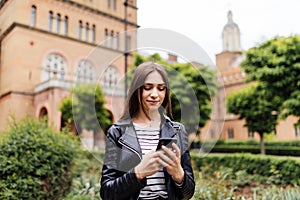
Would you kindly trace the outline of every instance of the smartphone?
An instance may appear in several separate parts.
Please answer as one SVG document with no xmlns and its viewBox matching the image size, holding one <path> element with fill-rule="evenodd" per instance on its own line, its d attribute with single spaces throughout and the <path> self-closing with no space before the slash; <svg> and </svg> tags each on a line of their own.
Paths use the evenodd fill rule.
<svg viewBox="0 0 300 200">
<path fill-rule="evenodd" d="M 172 143 L 176 143 L 175 144 L 177 143 L 177 138 L 160 138 L 157 146 L 156 150 L 160 150 L 162 146 L 163 145 L 169 148 L 172 148 Z"/>
</svg>

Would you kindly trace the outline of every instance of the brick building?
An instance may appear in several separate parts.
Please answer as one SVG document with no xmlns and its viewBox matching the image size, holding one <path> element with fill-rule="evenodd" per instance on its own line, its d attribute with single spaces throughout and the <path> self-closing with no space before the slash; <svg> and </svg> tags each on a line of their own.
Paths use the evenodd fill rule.
<svg viewBox="0 0 300 200">
<path fill-rule="evenodd" d="M 137 28 L 137 15 L 136 0 L 128 0 L 128 4 L 118 0 L 2 0 L 0 4 L 0 42 L 1 46 L 0 57 L 0 131 L 7 128 L 7 121 L 12 114 L 18 119 L 28 115 L 40 118 L 47 115 L 49 125 L 53 126 L 58 130 L 64 125 L 58 106 L 63 97 L 68 95 L 71 88 L 77 82 L 98 82 L 103 86 L 107 102 L 115 102 L 106 104 L 113 117 L 119 117 L 122 111 L 120 107 L 124 99 L 124 87 L 122 83 L 125 63 L 124 55 L 125 47 L 125 36 L 128 44 L 127 48 L 134 49 L 136 45 L 136 35 L 124 34 L 124 30 L 133 30 Z M 127 60 L 131 62 L 130 54 Z"/>
<path fill-rule="evenodd" d="M 238 25 L 233 20 L 231 10 L 228 13 L 228 23 L 224 26 L 222 34 L 223 50 L 216 55 L 216 67 L 219 73 L 218 77 L 219 83 L 218 96 L 213 99 L 214 110 L 213 108 L 212 118 L 201 131 L 202 132 L 201 139 L 215 139 L 219 138 L 224 139 L 239 139 L 241 140 L 254 138 L 258 139 L 259 138 L 258 134 L 248 132 L 247 128 L 244 126 L 245 122 L 244 120 L 240 120 L 234 115 L 226 112 L 225 99 L 228 93 L 241 89 L 247 85 L 245 82 L 245 74 L 239 65 L 243 58 L 243 53 L 240 40 L 240 31 Z M 276 139 L 281 140 L 290 140 L 300 138 L 300 129 L 295 128 L 293 124 L 298 120 L 294 117 L 290 116 L 285 120 L 278 123 L 275 134 Z"/>
</svg>

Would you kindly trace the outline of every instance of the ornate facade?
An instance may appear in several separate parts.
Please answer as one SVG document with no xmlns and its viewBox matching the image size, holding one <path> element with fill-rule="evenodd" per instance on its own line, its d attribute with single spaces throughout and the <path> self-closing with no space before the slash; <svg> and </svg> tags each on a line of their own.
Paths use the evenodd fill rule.
<svg viewBox="0 0 300 200">
<path fill-rule="evenodd" d="M 70 90 L 76 83 L 85 82 L 96 82 L 102 85 L 105 91 L 105 95 L 108 102 L 106 106 L 115 118 L 120 117 L 121 107 L 124 100 L 124 87 L 120 82 L 124 75 L 124 68 L 125 64 L 124 57 L 125 43 L 124 30 L 126 22 L 126 30 L 132 30 L 137 28 L 137 15 L 136 0 L 128 0 L 125 8 L 124 2 L 119 0 L 3 0 L 0 4 L 0 42 L 1 46 L 0 75 L 0 129 L 5 130 L 10 116 L 15 116 L 18 120 L 28 115 L 40 118 L 46 115 L 48 119 L 48 123 L 58 130 L 64 125 L 58 106 L 62 99 L 68 95 Z M 136 45 L 136 35 L 126 34 L 126 39 L 130 48 L 134 49 Z M 131 62 L 130 54 L 127 61 Z"/>
</svg>

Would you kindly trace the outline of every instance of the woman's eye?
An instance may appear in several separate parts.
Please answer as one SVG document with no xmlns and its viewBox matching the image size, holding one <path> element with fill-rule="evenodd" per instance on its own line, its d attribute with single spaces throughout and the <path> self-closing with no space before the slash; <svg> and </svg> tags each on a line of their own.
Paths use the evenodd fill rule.
<svg viewBox="0 0 300 200">
<path fill-rule="evenodd" d="M 143 89 L 149 91 L 147 90 L 151 90 L 152 87 L 148 86 L 144 86 Z"/>
<path fill-rule="evenodd" d="M 148 91 L 154 88 L 154 87 L 159 91 L 163 91 L 167 88 L 164 86 L 158 86 L 144 85 L 143 88 L 144 90 Z"/>
<path fill-rule="evenodd" d="M 159 87 L 158 88 L 159 91 L 164 91 L 166 87 L 165 86 L 161 86 Z"/>
</svg>

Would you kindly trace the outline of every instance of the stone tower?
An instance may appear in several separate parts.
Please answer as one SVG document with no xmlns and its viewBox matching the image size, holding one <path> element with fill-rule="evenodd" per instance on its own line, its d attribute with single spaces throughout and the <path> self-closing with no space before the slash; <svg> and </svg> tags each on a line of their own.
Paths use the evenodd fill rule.
<svg viewBox="0 0 300 200">
<path fill-rule="evenodd" d="M 240 36 L 240 32 L 239 28 L 237 24 L 233 22 L 232 12 L 230 11 L 229 10 L 227 16 L 228 20 L 227 24 L 224 26 L 222 34 L 223 46 L 223 51 L 232 51 L 230 52 L 237 51 L 241 51 Z"/>
</svg>

